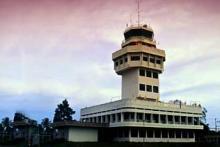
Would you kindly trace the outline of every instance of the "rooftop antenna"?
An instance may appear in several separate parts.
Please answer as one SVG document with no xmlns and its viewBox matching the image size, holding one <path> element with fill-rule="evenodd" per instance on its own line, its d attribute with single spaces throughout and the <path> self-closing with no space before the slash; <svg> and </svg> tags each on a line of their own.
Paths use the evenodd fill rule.
<svg viewBox="0 0 220 147">
<path fill-rule="evenodd" d="M 137 7 L 138 19 L 138 27 L 140 24 L 140 0 L 137 0 L 137 5 L 138 9 Z"/>
</svg>

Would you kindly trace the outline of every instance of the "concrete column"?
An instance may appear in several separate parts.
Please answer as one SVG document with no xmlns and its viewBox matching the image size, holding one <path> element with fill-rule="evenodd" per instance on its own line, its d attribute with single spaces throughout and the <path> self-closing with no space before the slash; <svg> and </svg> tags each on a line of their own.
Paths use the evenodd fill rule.
<svg viewBox="0 0 220 147">
<path fill-rule="evenodd" d="M 105 123 L 108 123 L 108 118 L 106 114 L 105 117 Z"/>
<path fill-rule="evenodd" d="M 121 122 L 124 122 L 124 114 L 125 113 L 121 112 Z"/>
<path fill-rule="evenodd" d="M 137 114 L 138 113 L 134 112 L 134 122 L 137 122 Z"/>
<path fill-rule="evenodd" d="M 138 127 L 137 129 L 137 138 L 141 137 L 140 136 L 140 135 L 139 132 L 140 134 Z"/>
<path fill-rule="evenodd" d="M 167 125 L 168 123 L 168 115 L 165 115 L 165 119 Z"/>
<path fill-rule="evenodd" d="M 186 125 L 188 125 L 188 117 L 187 116 L 185 117 L 186 121 Z"/>
<path fill-rule="evenodd" d="M 145 113 L 141 114 L 143 115 L 143 121 L 145 121 Z"/>
<path fill-rule="evenodd" d="M 103 123 L 103 117 L 105 116 L 101 116 L 101 123 Z"/>
<path fill-rule="evenodd" d="M 118 120 L 118 113 L 116 113 L 115 116 L 115 122 L 118 122 L 119 118 Z"/>
<path fill-rule="evenodd" d="M 110 114 L 110 123 L 114 122 L 113 121 L 113 117 L 112 119 L 113 115 L 112 117 L 113 114 Z"/>
<path fill-rule="evenodd" d="M 175 121 L 175 116 L 173 114 L 173 124 L 177 123 Z"/>
<path fill-rule="evenodd" d="M 131 130 L 132 129 L 128 128 L 129 132 L 129 136 L 128 134 L 129 140 L 131 137 Z"/>
<path fill-rule="evenodd" d="M 176 138 L 176 131 L 174 131 L 174 138 Z"/>
<path fill-rule="evenodd" d="M 169 136 L 169 131 L 167 129 L 167 138 L 171 138 Z"/>
<path fill-rule="evenodd" d="M 153 130 L 153 138 L 155 138 L 155 130 Z"/>
<path fill-rule="evenodd" d="M 179 116 L 179 121 L 181 125 L 182 123 L 182 118 L 183 117 Z"/>
<path fill-rule="evenodd" d="M 194 117 L 192 117 L 192 123 L 194 126 Z"/>
<path fill-rule="evenodd" d="M 153 114 L 150 114 L 150 121 L 152 124 L 153 120 Z"/>
</svg>

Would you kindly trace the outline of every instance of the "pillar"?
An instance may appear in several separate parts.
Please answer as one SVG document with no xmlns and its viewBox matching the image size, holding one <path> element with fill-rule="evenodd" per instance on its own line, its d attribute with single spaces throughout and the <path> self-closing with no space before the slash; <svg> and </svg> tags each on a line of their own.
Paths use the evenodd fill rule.
<svg viewBox="0 0 220 147">
<path fill-rule="evenodd" d="M 124 115 L 122 111 L 121 114 L 121 122 L 124 122 Z"/>
<path fill-rule="evenodd" d="M 138 113 L 134 112 L 134 122 L 137 122 L 137 114 Z"/>
</svg>

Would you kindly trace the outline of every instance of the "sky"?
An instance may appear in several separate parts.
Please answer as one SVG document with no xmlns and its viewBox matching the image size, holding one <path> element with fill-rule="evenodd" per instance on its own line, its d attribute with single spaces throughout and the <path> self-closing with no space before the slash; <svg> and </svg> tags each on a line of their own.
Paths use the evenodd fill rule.
<svg viewBox="0 0 220 147">
<path fill-rule="evenodd" d="M 71 106 L 76 112 L 73 119 L 79 119 L 80 108 L 81 108 L 120 99 L 121 91 L 121 77 L 116 74 L 113 69 L 112 53 L 120 48 L 123 40 L 123 33 L 126 28 L 126 24 L 137 24 L 137 5 L 136 0 L 43 0 L 0 0 L 0 119 L 7 116 L 13 119 L 14 112 L 19 111 L 24 113 L 31 118 L 36 119 L 40 122 L 45 117 L 53 118 L 55 108 L 60 102 L 66 98 L 69 102 Z M 160 86 L 161 100 L 167 102 L 171 100 L 179 99 L 190 104 L 194 102 L 199 103 L 208 110 L 207 117 L 208 123 L 213 126 L 214 118 L 220 119 L 220 108 L 218 103 L 220 99 L 220 26 L 220 1 L 214 0 L 142 0 L 140 4 L 140 23 L 149 25 L 153 28 L 158 48 L 165 50 L 166 54 L 165 70 L 160 76 Z"/>
</svg>

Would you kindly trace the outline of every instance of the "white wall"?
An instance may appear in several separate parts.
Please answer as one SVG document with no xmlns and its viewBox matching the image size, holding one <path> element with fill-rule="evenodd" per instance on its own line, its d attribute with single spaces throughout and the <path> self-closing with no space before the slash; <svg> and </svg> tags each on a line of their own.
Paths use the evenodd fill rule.
<svg viewBox="0 0 220 147">
<path fill-rule="evenodd" d="M 97 142 L 98 140 L 98 129 L 92 128 L 77 128 L 71 127 L 73 128 L 69 128 L 68 135 L 68 141 L 75 142 Z"/>
</svg>

